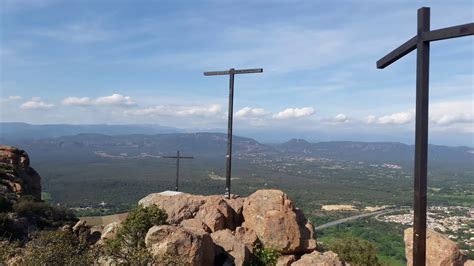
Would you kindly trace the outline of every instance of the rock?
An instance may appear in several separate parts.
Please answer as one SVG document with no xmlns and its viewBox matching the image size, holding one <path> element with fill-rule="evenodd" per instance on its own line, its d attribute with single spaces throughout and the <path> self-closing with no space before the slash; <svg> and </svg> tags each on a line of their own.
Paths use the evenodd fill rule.
<svg viewBox="0 0 474 266">
<path fill-rule="evenodd" d="M 204 223 L 214 232 L 219 230 L 228 229 L 235 230 L 235 224 L 234 222 L 236 214 L 234 210 L 230 207 L 224 199 L 220 198 L 216 200 L 212 200 L 212 198 L 207 198 L 205 204 L 201 206 L 196 214 L 195 218 L 202 221 Z"/>
<path fill-rule="evenodd" d="M 188 219 L 194 218 L 199 209 L 205 202 L 205 197 L 200 195 L 193 195 L 185 193 L 178 193 L 172 194 L 165 192 L 160 193 L 154 193 L 147 196 L 139 201 L 139 204 L 145 207 L 154 204 L 166 211 L 168 218 L 168 223 L 173 224 L 178 224 L 182 221 Z"/>
<path fill-rule="evenodd" d="M 317 251 L 314 251 L 311 253 L 303 255 L 300 259 L 290 265 L 295 266 L 305 266 L 309 265 L 328 266 L 342 266 L 344 265 L 339 259 L 337 254 L 331 251 L 321 253 Z"/>
<path fill-rule="evenodd" d="M 86 221 L 82 220 L 79 220 L 73 227 L 73 229 L 72 227 L 73 232 L 77 233 L 79 231 L 87 227 L 86 225 Z"/>
<path fill-rule="evenodd" d="M 146 245 L 151 254 L 157 258 L 157 264 L 174 265 L 214 265 L 214 245 L 209 234 L 196 234 L 182 227 L 171 225 L 161 225 L 159 226 L 153 226 L 148 232 L 145 238 Z"/>
<path fill-rule="evenodd" d="M 101 238 L 101 232 L 96 230 L 91 230 L 91 227 L 83 220 L 79 220 L 72 228 L 72 232 L 76 235 L 81 243 L 86 243 L 89 245 L 93 245 L 97 243 Z"/>
<path fill-rule="evenodd" d="M 248 228 L 241 227 L 237 227 L 235 231 L 234 230 L 234 235 L 238 240 L 246 245 L 249 250 L 253 250 L 253 248 L 258 241 L 258 238 L 256 234 L 252 229 Z"/>
<path fill-rule="evenodd" d="M 426 265 L 434 266 L 437 265 L 443 266 L 452 265 L 462 265 L 462 255 L 456 243 L 451 240 L 447 237 L 431 229 L 427 229 L 426 250 Z M 413 265 L 413 228 L 409 228 L 404 231 L 405 251 L 407 261 L 407 265 Z"/>
<path fill-rule="evenodd" d="M 118 230 L 120 226 L 120 223 L 116 222 L 112 222 L 112 223 L 106 225 L 102 230 L 101 238 L 101 242 L 105 241 L 105 240 L 114 238 L 117 234 Z"/>
<path fill-rule="evenodd" d="M 188 230 L 192 231 L 194 233 L 200 234 L 211 233 L 212 231 L 207 225 L 200 220 L 198 219 L 192 218 L 194 219 L 190 219 L 184 220 L 181 222 L 181 226 Z"/>
<path fill-rule="evenodd" d="M 16 201 L 20 196 L 27 195 L 31 195 L 35 200 L 40 201 L 41 199 L 41 178 L 34 169 L 30 167 L 30 161 L 27 153 L 23 150 L 13 147 L 0 145 L 0 165 L 2 166 L 0 169 L 0 196 L 10 202 Z"/>
<path fill-rule="evenodd" d="M 316 247 L 316 242 L 312 225 L 304 216 L 301 211 L 297 210 L 286 194 L 279 190 L 259 190 L 244 200 L 243 211 L 244 222 L 241 227 L 251 228 L 255 231 L 256 235 L 265 247 L 275 249 L 283 254 L 290 254 L 308 252 L 313 251 Z"/>
<path fill-rule="evenodd" d="M 216 247 L 215 253 L 221 263 L 225 265 L 229 264 L 232 265 L 242 265 L 250 260 L 251 252 L 244 243 L 240 242 L 232 233 L 229 229 L 225 229 L 211 233 L 211 237 Z"/>
<path fill-rule="evenodd" d="M 292 265 L 292 263 L 296 261 L 296 256 L 294 255 L 283 255 L 279 257 L 276 263 L 276 266 L 288 266 Z"/>
</svg>

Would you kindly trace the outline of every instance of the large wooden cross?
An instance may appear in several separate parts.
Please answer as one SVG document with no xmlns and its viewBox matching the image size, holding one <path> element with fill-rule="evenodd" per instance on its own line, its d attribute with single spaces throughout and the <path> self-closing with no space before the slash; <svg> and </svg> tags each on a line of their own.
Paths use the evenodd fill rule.
<svg viewBox="0 0 474 266">
<path fill-rule="evenodd" d="M 180 163 L 180 159 L 192 159 L 195 157 L 189 156 L 180 156 L 180 152 L 178 149 L 176 156 L 164 156 L 161 158 L 167 158 L 176 159 L 176 178 L 175 191 L 179 191 L 179 173 Z"/>
<path fill-rule="evenodd" d="M 427 194 L 427 175 L 428 143 L 428 125 L 429 117 L 428 113 L 429 101 L 429 64 L 430 42 L 465 36 L 474 35 L 474 23 L 471 23 L 430 31 L 430 8 L 426 7 L 421 7 L 418 11 L 417 35 L 413 37 L 403 44 L 385 56 L 377 62 L 377 68 L 383 69 L 417 48 L 416 87 L 416 110 L 415 133 L 415 159 L 414 182 L 414 220 L 413 243 L 413 265 L 418 266 L 425 265 L 426 259 L 426 228 Z"/>
<path fill-rule="evenodd" d="M 230 70 L 222 71 L 204 72 L 205 77 L 206 76 L 225 75 L 229 75 L 229 94 L 228 117 L 228 121 L 227 144 L 226 167 L 226 180 L 225 197 L 230 199 L 231 177 L 232 150 L 232 141 L 233 119 L 233 109 L 234 87 L 234 78 L 235 74 L 243 74 L 262 73 L 264 68 L 252 69 L 246 69 L 236 70 L 232 67 Z"/>
</svg>

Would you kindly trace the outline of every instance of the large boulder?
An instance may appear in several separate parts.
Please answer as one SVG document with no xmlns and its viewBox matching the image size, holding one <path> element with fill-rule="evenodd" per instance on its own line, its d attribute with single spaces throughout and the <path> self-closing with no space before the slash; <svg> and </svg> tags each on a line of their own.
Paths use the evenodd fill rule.
<svg viewBox="0 0 474 266">
<path fill-rule="evenodd" d="M 204 223 L 214 232 L 219 230 L 228 229 L 234 230 L 236 226 L 235 223 L 235 216 L 237 215 L 235 212 L 225 200 L 221 198 L 213 200 L 211 198 L 207 198 L 205 204 L 201 206 L 195 216 L 196 219 L 200 220 Z"/>
<path fill-rule="evenodd" d="M 426 265 L 431 266 L 441 266 L 458 265 L 462 265 L 463 256 L 460 252 L 458 245 L 447 237 L 431 229 L 427 229 L 426 246 Z M 413 228 L 409 228 L 404 231 L 405 251 L 407 261 L 407 265 L 413 265 Z"/>
<path fill-rule="evenodd" d="M 186 193 L 165 191 L 160 193 L 154 193 L 147 196 L 139 201 L 139 204 L 145 207 L 149 206 L 153 204 L 165 210 L 168 216 L 168 222 L 171 224 L 178 224 L 182 221 L 188 219 L 194 218 L 199 209 L 205 202 L 205 196 L 188 194 Z"/>
<path fill-rule="evenodd" d="M 112 223 L 106 225 L 102 230 L 101 239 L 100 238 L 101 243 L 109 239 L 111 239 L 115 238 L 117 234 L 120 227 L 120 223 L 116 222 L 112 222 Z"/>
<path fill-rule="evenodd" d="M 159 265 L 214 265 L 214 245 L 209 234 L 197 234 L 180 226 L 168 225 L 161 225 L 150 228 L 145 238 L 146 245 L 151 254 L 156 258 Z"/>
<path fill-rule="evenodd" d="M 239 266 L 243 265 L 250 260 L 251 252 L 246 245 L 237 239 L 229 229 L 226 229 L 211 233 L 212 240 L 216 246 L 215 252 L 217 257 L 220 264 L 229 265 L 235 265 Z"/>
<path fill-rule="evenodd" d="M 337 254 L 331 251 L 321 253 L 317 251 L 307 254 L 303 255 L 300 259 L 290 265 L 295 266 L 305 266 L 309 265 L 328 266 L 341 266 L 345 265 L 339 259 Z"/>
<path fill-rule="evenodd" d="M 241 227 L 251 228 L 265 247 L 275 249 L 283 254 L 289 254 L 311 252 L 316 248 L 316 241 L 312 224 L 305 218 L 301 211 L 295 208 L 292 202 L 285 193 L 279 190 L 259 190 L 244 200 L 243 211 L 244 222 Z"/>
<path fill-rule="evenodd" d="M 2 198 L 9 202 L 15 202 L 20 196 L 27 195 L 33 196 L 35 200 L 40 201 L 41 199 L 41 178 L 34 169 L 30 167 L 30 161 L 27 153 L 23 150 L 13 147 L 0 145 L 0 198 Z"/>
<path fill-rule="evenodd" d="M 289 266 L 296 261 L 296 256 L 294 255 L 281 255 L 283 256 L 279 256 L 276 262 L 276 265 L 274 266 Z"/>
</svg>

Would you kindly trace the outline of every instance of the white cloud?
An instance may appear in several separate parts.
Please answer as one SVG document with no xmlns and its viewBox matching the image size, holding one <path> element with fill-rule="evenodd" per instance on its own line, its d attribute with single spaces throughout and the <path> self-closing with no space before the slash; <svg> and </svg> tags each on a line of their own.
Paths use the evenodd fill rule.
<svg viewBox="0 0 474 266">
<path fill-rule="evenodd" d="M 45 110 L 50 109 L 54 107 L 54 104 L 46 103 L 42 101 L 38 98 L 35 98 L 31 100 L 24 103 L 20 106 L 21 109 L 30 110 Z"/>
<path fill-rule="evenodd" d="M 383 116 L 379 117 L 376 122 L 379 124 L 393 124 L 397 125 L 406 124 L 412 122 L 414 118 L 413 112 L 401 112 Z"/>
<path fill-rule="evenodd" d="M 217 115 L 221 113 L 221 106 L 217 104 L 212 104 L 208 105 L 203 105 L 181 106 L 158 106 L 126 111 L 125 113 L 130 115 L 143 116 L 176 116 L 180 117 L 191 116 L 213 116 Z"/>
<path fill-rule="evenodd" d="M 372 124 L 376 122 L 377 120 L 376 116 L 374 115 L 368 115 L 367 117 L 366 115 L 365 122 L 368 124 Z"/>
<path fill-rule="evenodd" d="M 94 102 L 98 105 L 109 106 L 131 106 L 135 105 L 135 102 L 128 96 L 124 96 L 120 94 L 113 94 L 113 95 L 101 97 L 97 98 Z"/>
<path fill-rule="evenodd" d="M 264 116 L 269 114 L 271 113 L 266 111 L 262 108 L 256 108 L 244 107 L 235 113 L 235 116 L 238 118 L 251 117 L 259 117 Z"/>
<path fill-rule="evenodd" d="M 344 114 L 341 113 L 337 115 L 333 118 L 333 121 L 341 123 L 344 123 L 349 121 L 348 117 Z"/>
<path fill-rule="evenodd" d="M 407 124 L 413 121 L 414 119 L 414 112 L 412 111 L 407 111 L 405 112 L 400 112 L 382 116 L 378 117 L 374 115 L 369 115 L 365 117 L 364 121 L 366 124 L 370 124 L 391 125 L 398 125 Z"/>
<path fill-rule="evenodd" d="M 314 108 L 310 107 L 304 107 L 302 108 L 288 108 L 280 112 L 279 112 L 273 116 L 274 118 L 279 119 L 299 118 L 310 116 L 314 114 L 315 112 Z"/>
<path fill-rule="evenodd" d="M 21 100 L 24 98 L 20 96 L 9 96 L 8 99 L 9 100 L 15 101 L 17 100 Z"/>
<path fill-rule="evenodd" d="M 62 100 L 62 104 L 66 106 L 87 106 L 92 104 L 92 102 L 90 98 L 86 97 L 80 97 L 82 98 L 76 97 L 68 97 Z"/>
</svg>

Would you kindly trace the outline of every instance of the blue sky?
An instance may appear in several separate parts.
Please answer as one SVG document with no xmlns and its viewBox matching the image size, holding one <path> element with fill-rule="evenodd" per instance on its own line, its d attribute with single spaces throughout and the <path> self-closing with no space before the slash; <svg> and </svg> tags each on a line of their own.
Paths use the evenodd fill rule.
<svg viewBox="0 0 474 266">
<path fill-rule="evenodd" d="M 473 21 L 474 7 L 471 1 L 108 1 L 0 0 L 1 32 L 0 61 L 1 111 L 0 120 L 4 122 L 18 121 L 38 124 L 53 123 L 87 124 L 96 123 L 124 124 L 133 123 L 153 123 L 195 130 L 222 129 L 226 127 L 228 81 L 227 77 L 203 77 L 202 71 L 264 67 L 264 74 L 237 76 L 235 98 L 235 133 L 275 141 L 293 137 L 302 137 L 312 140 L 384 140 L 414 143 L 415 53 L 409 55 L 384 70 L 377 70 L 374 62 L 416 33 L 416 9 L 422 6 L 431 6 L 431 28 L 435 29 Z M 430 141 L 435 143 L 473 146 L 473 89 L 474 48 L 472 36 L 431 44 Z"/>
</svg>

